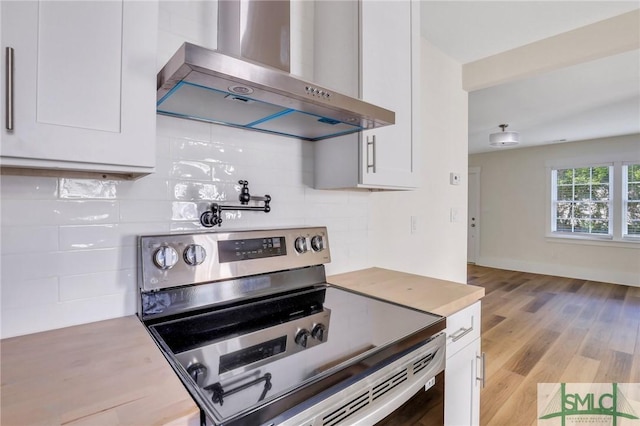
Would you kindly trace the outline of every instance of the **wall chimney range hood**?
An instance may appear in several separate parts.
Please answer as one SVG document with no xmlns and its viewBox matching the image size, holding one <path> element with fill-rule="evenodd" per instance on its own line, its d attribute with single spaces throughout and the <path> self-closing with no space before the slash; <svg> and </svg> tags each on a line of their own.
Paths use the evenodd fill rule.
<svg viewBox="0 0 640 426">
<path fill-rule="evenodd" d="M 303 80 L 289 73 L 289 21 L 289 1 L 219 1 L 218 50 L 209 49 L 185 42 L 158 74 L 157 109 L 158 114 L 225 125 L 314 141 L 394 124 L 396 113 Z M 272 61 L 265 60 L 264 54 L 274 49 L 278 50 L 269 55 L 285 64 L 275 69 Z M 272 13 L 280 19 L 286 14 L 286 23 L 274 24 L 276 18 L 271 19 L 264 13 Z M 251 57 L 248 47 L 254 52 L 259 52 L 263 57 Z M 271 38 L 271 48 L 263 46 Z M 275 4 L 280 4 L 281 10 L 276 9 Z M 252 26 L 249 22 L 261 22 Z M 269 36 L 265 31 L 278 36 Z M 262 19 L 251 19 L 252 15 Z M 248 10 L 238 10 L 239 6 Z M 286 33 L 286 43 L 282 42 Z"/>
</svg>

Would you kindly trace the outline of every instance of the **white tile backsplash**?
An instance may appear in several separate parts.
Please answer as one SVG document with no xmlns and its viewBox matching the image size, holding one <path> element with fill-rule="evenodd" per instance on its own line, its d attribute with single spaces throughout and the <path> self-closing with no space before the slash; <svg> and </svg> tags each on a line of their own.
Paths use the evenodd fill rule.
<svg viewBox="0 0 640 426">
<path fill-rule="evenodd" d="M 56 226 L 41 226 L 33 225 L 3 227 L 1 231 L 1 246 L 0 253 L 8 254 L 9 253 L 28 253 L 57 251 L 59 247 L 59 228 Z"/>
<path fill-rule="evenodd" d="M 313 151 L 311 143 L 294 139 L 157 115 L 157 134 L 156 173 L 133 181 L 106 181 L 91 179 L 3 176 L 0 182 L 1 198 L 2 263 L 1 338 L 136 313 L 137 235 L 182 231 L 203 230 L 197 219 L 208 203 L 222 201 L 237 202 L 240 186 L 238 180 L 248 180 L 252 195 L 272 195 L 271 213 L 226 211 L 221 229 L 327 225 L 333 262 L 327 266 L 327 273 L 337 273 L 370 266 L 368 250 L 370 193 L 362 191 L 320 191 L 312 189 Z M 158 63 L 159 68 L 184 40 L 215 47 L 215 20 L 207 21 L 212 12 L 206 2 L 163 2 L 161 6 Z M 313 52 L 303 45 L 296 47 L 296 55 L 304 52 L 299 69 L 304 73 L 312 73 L 312 68 L 305 58 L 312 58 Z M 301 8 L 302 19 L 310 19 L 310 9 Z M 312 39 L 302 42 L 312 46 Z"/>
<path fill-rule="evenodd" d="M 104 181 L 89 179 L 2 177 L 2 336 L 6 337 L 135 313 L 137 235 L 202 229 L 197 218 L 211 202 L 227 201 L 236 202 L 241 187 L 237 180 L 248 180 L 251 193 L 255 195 L 272 195 L 271 213 L 224 211 L 222 229 L 326 225 L 329 230 L 333 262 L 326 267 L 329 274 L 370 266 L 367 247 L 370 193 L 359 191 L 320 191 L 309 187 L 306 179 L 313 174 L 313 164 L 307 142 L 195 122 L 158 116 L 158 144 L 171 144 L 158 151 L 157 173 L 134 181 Z"/>
<path fill-rule="evenodd" d="M 76 300 L 68 302 L 61 302 L 17 308 L 3 308 L 2 315 L 1 331 L 3 337 L 27 334 L 37 331 L 53 329 L 128 315 L 135 311 L 135 300 L 134 293 L 121 293 L 112 295 Z"/>
<path fill-rule="evenodd" d="M 122 222 L 156 222 L 171 221 L 172 215 L 172 204 L 170 199 L 164 200 L 142 200 L 128 199 L 119 201 L 120 207 L 120 215 L 119 220 Z"/>
<path fill-rule="evenodd" d="M 196 161 L 178 160 L 173 162 L 171 173 L 171 177 L 175 179 L 202 180 L 212 180 L 212 166 L 202 161 Z"/>
<path fill-rule="evenodd" d="M 27 226 L 40 225 L 52 225 L 106 223 L 117 221 L 119 210 L 118 202 L 112 201 L 106 201 L 88 200 L 84 201 L 72 200 L 56 200 L 6 199 L 3 194 L 2 204 L 0 208 L 3 227 L 19 225 Z"/>
<path fill-rule="evenodd" d="M 107 248 L 113 248 L 122 245 L 121 235 L 118 224 L 103 224 L 105 225 L 67 226 L 60 226 L 59 231 L 59 249 L 64 251 L 73 250 Z"/>
<path fill-rule="evenodd" d="M 89 299 L 101 296 L 129 293 L 133 287 L 135 289 L 137 276 L 135 268 L 117 271 L 109 271 L 105 272 L 61 277 L 59 284 L 59 301 L 63 302 L 82 299 Z"/>
<path fill-rule="evenodd" d="M 212 183 L 192 182 L 176 182 L 173 187 L 174 196 L 176 200 L 189 200 L 194 201 L 198 200 L 219 201 L 223 201 L 229 198 L 224 188 L 218 185 Z"/>
<path fill-rule="evenodd" d="M 0 180 L 0 188 L 3 198 L 14 200 L 17 199 L 56 199 L 58 194 L 57 180 L 43 177 L 19 176 L 3 176 Z"/>
<path fill-rule="evenodd" d="M 170 183 L 168 179 L 164 179 L 159 176 L 159 172 L 155 174 L 135 181 L 120 182 L 122 183 L 118 186 L 117 199 L 144 200 L 165 200 L 170 196 L 169 189 Z"/>
<path fill-rule="evenodd" d="M 87 179 L 71 179 L 61 178 L 59 181 L 59 198 L 64 199 L 116 199 L 117 188 L 120 183 L 119 181 L 109 180 Z"/>
<path fill-rule="evenodd" d="M 203 211 L 199 211 L 199 204 L 195 202 L 186 202 L 174 201 L 172 204 L 172 221 L 195 221 L 199 220 L 200 215 Z"/>
<path fill-rule="evenodd" d="M 13 309 L 30 308 L 35 306 L 50 305 L 58 302 L 58 277 L 49 277 L 32 280 L 23 281 L 20 286 L 2 286 L 2 305 L 3 309 Z"/>
</svg>

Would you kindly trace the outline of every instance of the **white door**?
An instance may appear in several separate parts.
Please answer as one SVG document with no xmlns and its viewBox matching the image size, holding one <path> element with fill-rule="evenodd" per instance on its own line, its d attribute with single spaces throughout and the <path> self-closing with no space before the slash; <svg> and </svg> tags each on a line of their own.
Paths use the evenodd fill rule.
<svg viewBox="0 0 640 426">
<path fill-rule="evenodd" d="M 480 222 L 479 218 L 480 192 L 480 168 L 470 167 L 468 173 L 468 225 L 467 258 L 468 263 L 476 263 L 479 249 L 479 228 Z"/>
</svg>

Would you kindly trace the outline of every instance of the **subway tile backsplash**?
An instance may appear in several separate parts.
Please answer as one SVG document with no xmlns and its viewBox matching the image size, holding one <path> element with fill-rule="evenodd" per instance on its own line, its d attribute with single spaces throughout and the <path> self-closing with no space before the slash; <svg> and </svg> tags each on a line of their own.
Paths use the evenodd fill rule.
<svg viewBox="0 0 640 426">
<path fill-rule="evenodd" d="M 272 195 L 272 211 L 267 214 L 255 212 L 224 212 L 222 229 L 318 225 L 328 226 L 333 262 L 326 267 L 329 274 L 371 266 L 368 245 L 370 239 L 370 193 L 353 191 L 320 191 L 312 189 L 313 169 L 313 148 L 310 142 L 181 119 L 157 116 L 156 173 L 134 181 L 5 176 L 0 180 L 1 208 L 1 338 L 115 317 L 134 314 L 136 307 L 136 247 L 138 235 L 145 234 L 200 230 L 199 215 L 210 202 L 227 201 L 236 203 L 240 187 L 238 180 L 248 180 L 252 195 Z M 159 13 L 158 67 L 164 64 L 185 40 L 215 49 L 217 13 L 215 2 L 187 1 L 161 1 Z M 312 79 L 313 70 L 312 3 L 294 2 L 292 35 L 292 72 Z"/>
<path fill-rule="evenodd" d="M 135 313 L 137 236 L 143 234 L 203 230 L 198 221 L 199 215 L 210 202 L 229 201 L 236 204 L 240 188 L 238 180 L 248 180 L 251 193 L 255 195 L 269 194 L 273 197 L 271 213 L 225 211 L 222 229 L 312 225 L 327 225 L 329 232 L 333 262 L 327 266 L 328 273 L 336 273 L 370 266 L 368 249 L 370 193 L 357 191 L 320 191 L 310 187 L 313 171 L 312 144 L 308 142 L 166 117 L 158 116 L 157 153 L 157 173 L 134 181 L 5 176 L 1 179 L 2 259 L 2 338 Z"/>
</svg>

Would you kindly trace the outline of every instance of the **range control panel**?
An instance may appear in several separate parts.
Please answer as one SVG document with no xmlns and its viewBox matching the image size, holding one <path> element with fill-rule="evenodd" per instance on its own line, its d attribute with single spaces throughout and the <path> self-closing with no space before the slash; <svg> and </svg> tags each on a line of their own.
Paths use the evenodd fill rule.
<svg viewBox="0 0 640 426">
<path fill-rule="evenodd" d="M 286 247 L 286 242 L 284 237 L 270 237 L 268 238 L 261 238 L 219 241 L 218 242 L 219 263 L 223 263 L 270 257 L 279 256 L 284 256 L 287 254 Z"/>
<path fill-rule="evenodd" d="M 217 232 L 140 236 L 140 287 L 143 292 L 166 288 L 268 273 L 297 268 L 325 264 L 331 261 L 326 227 L 309 227 L 248 231 Z"/>
</svg>

